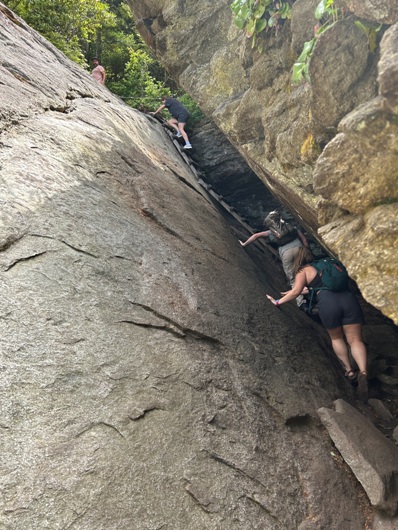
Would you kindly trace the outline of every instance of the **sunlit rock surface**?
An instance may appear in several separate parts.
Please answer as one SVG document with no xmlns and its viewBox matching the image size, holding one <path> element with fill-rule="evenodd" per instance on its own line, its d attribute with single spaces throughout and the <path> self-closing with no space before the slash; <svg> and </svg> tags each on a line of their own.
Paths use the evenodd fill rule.
<svg viewBox="0 0 398 530">
<path fill-rule="evenodd" d="M 1 212 L 0 245 L 0 378 L 0 492 L 1 527 L 7 530 L 73 528 L 81 530 L 204 529 L 310 529 L 343 528 L 347 520 L 351 530 L 363 529 L 363 492 L 344 466 L 335 461 L 331 445 L 314 412 L 339 397 L 353 402 L 352 391 L 342 378 L 322 328 L 300 313 L 293 304 L 278 310 L 264 299 L 264 292 L 278 293 L 285 286 L 281 269 L 265 252 L 258 268 L 238 244 L 236 236 L 198 184 L 160 125 L 122 103 L 0 5 L 1 108 L 0 181 Z"/>
<path fill-rule="evenodd" d="M 217 124 L 267 186 L 296 216 L 298 220 L 344 262 L 367 300 L 398 323 L 398 257 L 397 188 L 398 184 L 397 85 L 398 58 L 397 51 L 398 12 L 396 0 L 340 0 L 339 4 L 350 11 L 330 29 L 319 36 L 310 65 L 311 84 L 293 85 L 291 79 L 293 65 L 302 50 L 303 44 L 314 37 L 316 0 L 297 0 L 293 4 L 292 21 L 286 21 L 277 34 L 271 31 L 260 39 L 265 52 L 258 52 L 232 22 L 232 14 L 227 2 L 221 0 L 197 2 L 193 0 L 171 1 L 129 0 L 138 21 L 137 26 L 147 42 L 170 72 Z M 375 51 L 370 49 L 370 42 L 365 31 L 377 30 Z M 362 29 L 354 23 L 360 18 Z"/>
</svg>

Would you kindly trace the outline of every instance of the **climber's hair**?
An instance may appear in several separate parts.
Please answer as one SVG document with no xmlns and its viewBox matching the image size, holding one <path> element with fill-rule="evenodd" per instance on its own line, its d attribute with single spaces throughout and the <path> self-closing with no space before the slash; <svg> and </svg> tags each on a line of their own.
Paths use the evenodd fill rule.
<svg viewBox="0 0 398 530">
<path fill-rule="evenodd" d="M 303 246 L 301 247 L 300 247 L 295 257 L 294 262 L 294 275 L 295 275 L 299 272 L 307 265 L 313 262 L 314 260 L 313 254 L 311 252 L 307 247 Z"/>
</svg>

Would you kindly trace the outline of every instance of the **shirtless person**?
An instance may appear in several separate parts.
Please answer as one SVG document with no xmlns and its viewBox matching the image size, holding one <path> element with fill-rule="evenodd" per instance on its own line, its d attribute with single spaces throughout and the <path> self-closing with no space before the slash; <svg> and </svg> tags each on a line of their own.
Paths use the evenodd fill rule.
<svg viewBox="0 0 398 530">
<path fill-rule="evenodd" d="M 94 57 L 92 60 L 92 64 L 94 65 L 94 68 L 91 75 L 100 83 L 104 85 L 105 85 L 106 74 L 105 70 L 100 64 L 98 58 Z"/>
</svg>

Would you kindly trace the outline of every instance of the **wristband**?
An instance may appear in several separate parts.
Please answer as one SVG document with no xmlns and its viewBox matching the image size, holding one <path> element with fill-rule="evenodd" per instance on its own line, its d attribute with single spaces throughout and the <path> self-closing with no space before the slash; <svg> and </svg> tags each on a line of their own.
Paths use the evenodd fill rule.
<svg viewBox="0 0 398 530">
<path fill-rule="evenodd" d="M 280 305 L 280 300 L 278 299 L 279 300 L 275 300 L 275 305 L 278 306 Z"/>
</svg>

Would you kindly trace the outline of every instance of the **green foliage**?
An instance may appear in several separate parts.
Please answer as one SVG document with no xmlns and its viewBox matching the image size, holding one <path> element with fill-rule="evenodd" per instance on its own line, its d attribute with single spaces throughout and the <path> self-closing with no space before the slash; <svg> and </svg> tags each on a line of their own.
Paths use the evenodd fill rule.
<svg viewBox="0 0 398 530">
<path fill-rule="evenodd" d="M 273 27 L 277 32 L 281 25 L 281 21 L 291 18 L 291 6 L 289 0 L 234 0 L 230 7 L 234 15 L 233 21 L 238 28 L 245 31 L 247 37 L 252 39 L 252 48 L 255 46 L 258 35 L 265 30 L 267 31 Z M 262 50 L 260 44 L 260 51 Z"/>
<path fill-rule="evenodd" d="M 316 41 L 315 37 L 310 41 L 305 42 L 303 49 L 299 57 L 293 66 L 293 72 L 292 79 L 294 83 L 299 83 L 304 79 L 310 82 L 309 71 L 309 64 L 311 55 Z"/>
<path fill-rule="evenodd" d="M 73 60 L 82 65 L 86 64 L 83 50 L 91 40 L 96 37 L 97 31 L 104 26 L 114 26 L 115 18 L 113 14 L 109 12 L 109 7 L 106 3 L 96 0 L 5 0 L 6 4 L 29 24 Z"/>
<path fill-rule="evenodd" d="M 363 31 L 367 35 L 369 44 L 369 50 L 372 55 L 375 51 L 377 43 L 376 42 L 378 33 L 382 27 L 382 24 L 381 24 L 377 26 L 370 26 L 366 25 L 359 21 L 355 21 L 355 25 Z"/>
<path fill-rule="evenodd" d="M 334 6 L 334 0 L 321 0 L 318 5 L 315 11 L 315 19 L 320 20 L 326 16 L 328 20 L 332 20 L 334 22 L 338 20 L 339 14 L 339 9 Z"/>
<path fill-rule="evenodd" d="M 304 80 L 310 82 L 309 69 L 310 62 L 318 37 L 325 31 L 331 28 L 339 18 L 344 16 L 343 11 L 339 8 L 335 7 L 334 0 L 321 0 L 317 6 L 315 13 L 315 18 L 319 21 L 317 25 L 314 29 L 315 35 L 313 39 L 304 43 L 303 49 L 299 57 L 293 66 L 292 81 L 295 83 L 299 83 Z"/>
<path fill-rule="evenodd" d="M 118 95 L 123 99 L 131 106 L 140 110 L 152 110 L 160 105 L 160 100 L 163 94 L 170 94 L 170 90 L 165 87 L 163 83 L 153 78 L 150 73 L 150 68 L 154 61 L 147 51 L 143 49 L 132 50 L 130 52 L 130 57 L 125 67 L 124 74 L 120 80 L 108 83 L 109 89 Z"/>
</svg>

